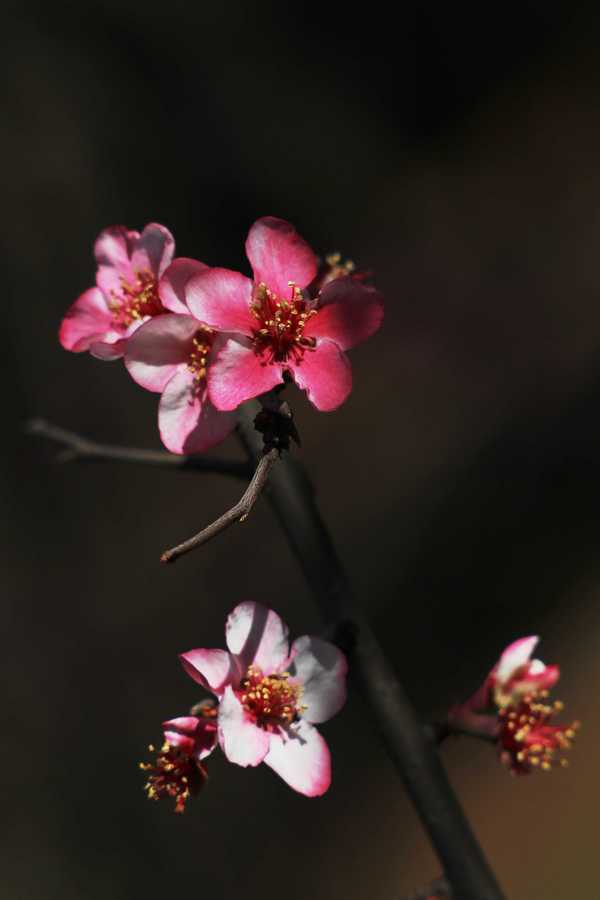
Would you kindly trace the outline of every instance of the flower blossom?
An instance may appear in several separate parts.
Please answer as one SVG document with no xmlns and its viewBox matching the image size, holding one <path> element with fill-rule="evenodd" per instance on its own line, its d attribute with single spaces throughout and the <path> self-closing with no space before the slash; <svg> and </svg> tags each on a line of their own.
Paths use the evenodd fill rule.
<svg viewBox="0 0 600 900">
<path fill-rule="evenodd" d="M 317 260 L 312 250 L 289 223 L 275 217 L 263 217 L 251 227 L 246 243 L 246 252 L 253 270 L 253 279 L 224 268 L 207 269 L 191 278 L 186 287 L 187 306 L 194 316 L 211 328 L 228 334 L 221 344 L 208 374 L 209 395 L 216 407 L 223 410 L 233 410 L 244 401 L 268 391 L 290 376 L 320 411 L 334 410 L 347 398 L 352 386 L 351 369 L 345 351 L 371 336 L 380 326 L 383 315 L 382 296 L 373 288 L 365 285 L 342 268 L 340 277 L 330 278 L 313 297 L 309 288 L 317 276 Z"/>
<path fill-rule="evenodd" d="M 181 655 L 182 664 L 189 676 L 218 697 L 218 741 L 229 761 L 245 767 L 266 763 L 294 789 L 307 796 L 320 796 L 327 790 L 331 781 L 331 765 L 328 747 L 315 725 L 324 722 L 337 713 L 345 702 L 347 665 L 344 655 L 333 645 L 317 637 L 302 636 L 289 646 L 288 629 L 276 613 L 256 603 L 246 602 L 236 606 L 226 621 L 226 649 L 195 649 Z"/>
<path fill-rule="evenodd" d="M 548 772 L 557 761 L 564 767 L 568 761 L 556 755 L 570 748 L 580 723 L 573 722 L 566 726 L 550 724 L 556 714 L 564 709 L 561 701 L 548 702 L 549 691 L 559 679 L 560 671 L 557 665 L 546 665 L 540 660 L 531 658 L 539 640 L 536 635 L 516 640 L 505 649 L 477 692 L 466 703 L 451 708 L 448 719 L 451 730 L 482 736 L 495 741 L 502 762 L 516 775 L 530 774 L 536 767 Z"/>
<path fill-rule="evenodd" d="M 173 453 L 196 453 L 204 451 L 223 440 L 234 429 L 236 421 L 234 413 L 217 410 L 209 399 L 206 380 L 214 357 L 215 332 L 192 316 L 185 302 L 185 287 L 191 277 L 209 269 L 204 263 L 180 257 L 170 265 L 159 281 L 158 290 L 165 312 L 141 325 L 126 343 L 125 364 L 132 378 L 145 389 L 161 394 L 158 413 L 159 432 L 164 445 Z"/>
<path fill-rule="evenodd" d="M 100 359 L 111 360 L 123 356 L 128 339 L 144 321 L 166 312 L 157 288 L 159 279 L 173 258 L 175 246 L 171 233 L 162 225 L 151 223 L 140 233 L 121 226 L 113 226 L 102 231 L 95 243 L 94 252 L 97 265 L 96 286 L 85 291 L 69 309 L 60 326 L 59 341 L 65 349 L 75 352 L 89 351 Z"/>
<path fill-rule="evenodd" d="M 202 761 L 210 754 L 216 745 L 217 737 L 215 720 L 216 710 L 208 706 L 201 712 L 201 716 L 186 716 L 173 719 L 163 723 L 164 741 L 153 763 L 140 763 L 141 770 L 147 773 L 148 780 L 145 787 L 149 799 L 158 800 L 165 795 L 175 799 L 175 812 L 182 813 L 190 796 L 195 795 L 201 790 L 208 776 L 206 768 Z M 149 751 L 155 753 L 155 748 L 150 744 Z"/>
</svg>

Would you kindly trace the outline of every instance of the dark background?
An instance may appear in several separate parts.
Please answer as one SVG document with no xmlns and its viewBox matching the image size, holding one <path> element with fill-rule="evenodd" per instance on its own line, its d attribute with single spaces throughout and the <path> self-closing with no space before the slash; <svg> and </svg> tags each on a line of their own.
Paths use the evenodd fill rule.
<svg viewBox="0 0 600 900">
<path fill-rule="evenodd" d="M 339 412 L 319 415 L 299 393 L 293 396 L 307 465 L 359 596 L 422 714 L 427 715 L 472 690 L 508 641 L 524 634 L 542 633 L 541 658 L 561 664 L 567 711 L 585 721 L 569 770 L 516 781 L 499 766 L 491 749 L 464 739 L 443 749 L 452 778 L 506 891 L 515 900 L 565 900 L 597 894 L 598 755 L 600 464 L 600 20 L 583 5 L 534 2 L 504 5 L 406 4 L 394 7 L 222 2 L 25 2 L 4 7 L 0 61 L 4 392 L 5 406 L 2 543 L 4 581 L 3 836 L 2 898 L 161 898 L 167 896 L 364 898 L 391 900 L 438 873 L 438 865 L 358 697 L 324 730 L 334 755 L 335 781 L 327 797 L 310 801 L 291 792 L 267 767 L 244 771 L 215 758 L 208 787 L 183 818 L 145 800 L 137 765 L 164 718 L 182 713 L 198 696 L 175 655 L 193 646 L 220 646 L 225 615 L 240 599 L 253 598 L 278 608 L 296 635 L 320 629 L 318 615 L 293 559 L 265 503 L 247 522 L 174 567 L 160 568 L 159 552 L 211 520 L 239 495 L 240 484 L 215 476 L 116 466 L 55 466 L 51 448 L 23 435 L 23 422 L 33 414 L 113 443 L 158 447 L 156 397 L 137 388 L 121 366 L 62 352 L 55 333 L 65 309 L 93 280 L 92 241 L 106 224 L 164 222 L 176 235 L 178 254 L 243 269 L 243 238 L 253 219 L 268 213 L 288 218 L 320 253 L 337 249 L 374 272 L 388 303 L 383 331 L 353 353 L 355 391 Z M 223 452 L 240 453 L 231 438 Z"/>
</svg>

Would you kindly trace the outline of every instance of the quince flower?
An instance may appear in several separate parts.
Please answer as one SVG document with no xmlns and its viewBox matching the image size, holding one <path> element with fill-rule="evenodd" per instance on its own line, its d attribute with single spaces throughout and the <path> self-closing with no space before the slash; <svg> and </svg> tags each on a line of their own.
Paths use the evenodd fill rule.
<svg viewBox="0 0 600 900">
<path fill-rule="evenodd" d="M 345 703 L 347 665 L 344 655 L 333 645 L 317 637 L 302 636 L 289 646 L 288 629 L 276 613 L 257 603 L 246 602 L 237 606 L 228 617 L 225 630 L 228 650 L 214 649 L 195 649 L 181 655 L 182 664 L 188 675 L 219 698 L 218 737 L 220 745 L 229 761 L 244 767 L 266 763 L 295 790 L 307 796 L 320 796 L 327 790 L 331 781 L 331 762 L 327 744 L 314 726 L 327 720 L 337 713 Z"/>
<path fill-rule="evenodd" d="M 185 286 L 191 277 L 209 269 L 203 263 L 180 257 L 172 263 L 160 279 L 158 289 L 165 310 L 164 314 L 148 320 L 128 339 L 125 355 L 125 364 L 132 378 L 145 389 L 161 394 L 158 413 L 159 432 L 164 445 L 173 453 L 201 453 L 220 442 L 235 428 L 236 420 L 234 412 L 221 412 L 211 403 L 207 390 L 207 376 L 214 358 L 216 333 L 192 316 L 185 303 Z"/>
<path fill-rule="evenodd" d="M 555 715 L 563 709 L 562 701 L 548 702 L 549 691 L 559 679 L 560 671 L 557 665 L 546 665 L 540 660 L 531 658 L 539 640 L 538 636 L 529 636 L 513 642 L 505 649 L 477 692 L 466 702 L 451 709 L 447 719 L 452 730 L 485 737 L 495 742 L 502 762 L 516 775 L 530 774 L 536 767 L 548 772 L 557 761 L 563 766 L 567 765 L 567 759 L 557 757 L 557 753 L 570 749 L 575 734 L 579 727 L 579 722 L 573 722 L 566 726 L 550 724 Z"/>
<path fill-rule="evenodd" d="M 175 247 L 173 236 L 164 226 L 152 222 L 146 226 L 141 234 L 119 225 L 107 228 L 101 232 L 94 245 L 94 252 L 97 264 L 96 285 L 83 293 L 70 308 L 60 326 L 59 341 L 65 349 L 75 352 L 90 351 L 92 355 L 105 360 L 117 359 L 123 355 L 128 338 L 147 319 L 165 313 L 165 307 L 159 294 L 158 283 L 160 277 L 172 260 Z"/>
<path fill-rule="evenodd" d="M 173 719 L 163 723 L 164 741 L 153 763 L 140 763 L 140 769 L 147 773 L 148 780 L 145 787 L 149 799 L 158 800 L 165 795 L 175 799 L 175 812 L 182 813 L 189 797 L 198 793 L 202 788 L 208 776 L 206 768 L 202 761 L 213 751 L 217 740 L 214 708 L 207 706 L 200 717 L 191 715 Z M 149 751 L 154 753 L 156 749 L 150 744 Z"/>
<path fill-rule="evenodd" d="M 317 276 L 317 260 L 312 250 L 288 222 L 272 217 L 263 217 L 251 227 L 246 243 L 246 252 L 253 270 L 253 279 L 224 268 L 208 269 L 189 279 L 185 290 L 188 308 L 194 316 L 211 328 L 229 334 L 220 347 L 208 375 L 209 394 L 216 408 L 232 411 L 244 401 L 268 391 L 290 376 L 300 388 L 306 390 L 310 401 L 321 411 L 335 410 L 347 397 L 352 385 L 350 364 L 344 351 L 368 338 L 379 328 L 383 315 L 382 296 L 350 275 L 332 278 L 314 297 L 308 289 Z"/>
</svg>

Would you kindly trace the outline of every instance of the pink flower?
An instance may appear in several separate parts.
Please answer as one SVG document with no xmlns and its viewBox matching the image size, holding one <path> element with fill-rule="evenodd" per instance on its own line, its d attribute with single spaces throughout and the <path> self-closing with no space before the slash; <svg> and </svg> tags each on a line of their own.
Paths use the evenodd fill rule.
<svg viewBox="0 0 600 900">
<path fill-rule="evenodd" d="M 206 767 L 202 762 L 213 750 L 217 742 L 216 710 L 207 706 L 201 717 L 193 716 L 178 717 L 163 723 L 164 742 L 153 763 L 140 763 L 140 768 L 147 773 L 148 779 L 145 789 L 150 800 L 159 800 L 163 795 L 175 799 L 175 812 L 182 813 L 189 797 L 198 793 L 208 777 Z M 150 744 L 149 750 L 155 753 L 155 748 Z"/>
<path fill-rule="evenodd" d="M 90 351 L 95 357 L 108 360 L 122 357 L 129 336 L 147 319 L 162 314 L 165 310 L 158 292 L 158 279 L 170 263 L 174 253 L 174 238 L 164 226 L 153 223 L 146 226 L 141 234 L 121 226 L 113 226 L 102 231 L 95 243 L 94 251 L 97 264 L 96 286 L 85 291 L 70 308 L 60 326 L 59 339 L 63 347 L 74 352 Z"/>
<path fill-rule="evenodd" d="M 319 638 L 304 636 L 295 641 L 290 651 L 287 628 L 276 613 L 256 603 L 246 602 L 236 607 L 226 621 L 226 641 L 228 649 L 195 649 L 181 655 L 182 663 L 188 675 L 219 698 L 218 726 L 219 744 L 230 761 L 242 766 L 255 766 L 264 761 L 294 789 L 307 796 L 320 796 L 328 789 L 331 779 L 331 765 L 328 747 L 314 725 L 326 721 L 338 712 L 345 702 L 347 665 L 344 655 L 333 645 Z"/>
<path fill-rule="evenodd" d="M 484 737 L 495 742 L 502 762 L 516 775 L 529 774 L 537 768 L 549 771 L 557 760 L 564 767 L 568 762 L 555 754 L 569 749 L 580 723 L 574 722 L 567 726 L 550 724 L 551 720 L 563 707 L 561 701 L 548 704 L 548 692 L 559 679 L 560 671 L 557 665 L 547 666 L 539 660 L 531 658 L 539 639 L 536 635 L 512 642 L 504 651 L 476 693 L 466 702 L 451 709 L 448 716 L 450 731 Z"/>
<path fill-rule="evenodd" d="M 135 381 L 148 390 L 161 394 L 158 415 L 159 429 L 162 441 L 172 453 L 196 453 L 204 451 L 222 441 L 234 428 L 236 421 L 234 413 L 217 410 L 208 397 L 207 376 L 214 357 L 215 332 L 191 316 L 185 302 L 185 286 L 191 277 L 208 269 L 204 264 L 190 259 L 180 258 L 171 264 L 159 281 L 158 290 L 165 313 L 147 321 L 128 339 L 124 363 Z"/>
<path fill-rule="evenodd" d="M 251 229 L 246 242 L 246 251 L 255 275 L 252 280 L 239 273 L 221 268 L 211 268 L 191 278 L 186 287 L 187 304 L 192 314 L 210 327 L 230 334 L 220 347 L 208 376 L 209 392 L 214 405 L 223 410 L 232 410 L 246 400 L 266 392 L 290 375 L 318 409 L 325 411 L 337 408 L 348 397 L 352 384 L 350 365 L 344 351 L 366 339 L 379 328 L 383 315 L 383 302 L 380 293 L 350 276 L 331 279 L 313 298 L 307 290 L 317 275 L 317 261 L 314 253 L 288 222 L 272 217 L 258 219 Z"/>
<path fill-rule="evenodd" d="M 571 748 L 579 723 L 575 721 L 566 726 L 549 724 L 555 714 L 563 709 L 563 704 L 558 700 L 552 704 L 546 703 L 547 691 L 534 691 L 500 710 L 498 715 L 499 725 L 497 739 L 500 758 L 513 774 L 520 775 L 529 774 L 537 768 L 549 772 L 557 762 L 564 768 L 567 764 L 567 759 L 556 755 Z"/>
</svg>

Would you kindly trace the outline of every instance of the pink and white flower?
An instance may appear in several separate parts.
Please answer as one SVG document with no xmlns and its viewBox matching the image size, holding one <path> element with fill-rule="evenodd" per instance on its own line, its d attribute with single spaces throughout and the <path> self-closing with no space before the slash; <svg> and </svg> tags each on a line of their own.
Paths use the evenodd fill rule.
<svg viewBox="0 0 600 900">
<path fill-rule="evenodd" d="M 209 398 L 207 388 L 207 376 L 214 358 L 216 333 L 191 315 L 185 303 L 185 287 L 191 277 L 209 269 L 203 263 L 181 257 L 171 264 L 158 282 L 158 291 L 165 313 L 145 321 L 128 340 L 125 356 L 125 364 L 132 378 L 145 389 L 161 394 L 158 413 L 158 421 L 161 438 L 166 447 L 173 453 L 195 453 L 202 452 L 219 443 L 234 429 L 236 421 L 234 413 L 217 410 Z"/>
<path fill-rule="evenodd" d="M 253 270 L 253 279 L 225 268 L 211 268 L 191 278 L 186 287 L 187 304 L 192 314 L 211 328 L 230 334 L 220 347 L 208 376 L 209 397 L 220 410 L 232 410 L 248 399 L 266 392 L 290 375 L 320 411 L 334 410 L 347 398 L 352 386 L 351 368 L 345 351 L 371 336 L 380 326 L 383 315 L 382 296 L 350 275 L 331 279 L 313 298 L 308 289 L 317 274 L 317 259 L 312 250 L 289 223 L 275 217 L 263 217 L 251 227 L 246 243 L 246 251 Z"/>
<path fill-rule="evenodd" d="M 191 715 L 172 719 L 163 723 L 164 741 L 153 763 L 140 763 L 140 768 L 147 773 L 148 778 L 145 787 L 149 799 L 158 800 L 165 795 L 175 800 L 175 812 L 182 813 L 189 798 L 200 791 L 208 777 L 206 767 L 203 761 L 215 748 L 217 742 L 216 709 L 207 706 L 200 717 Z M 155 748 L 150 744 L 149 750 L 155 753 Z"/>
<path fill-rule="evenodd" d="M 182 665 L 190 676 L 219 699 L 218 737 L 221 748 L 230 761 L 244 767 L 266 763 L 295 790 L 307 796 L 320 796 L 328 789 L 331 779 L 331 763 L 328 747 L 315 725 L 326 721 L 338 712 L 345 702 L 347 665 L 344 655 L 333 645 L 317 637 L 303 636 L 289 646 L 288 629 L 276 613 L 257 603 L 247 602 L 237 605 L 226 621 L 226 649 L 195 649 L 181 655 Z"/>
<path fill-rule="evenodd" d="M 85 291 L 70 308 L 60 326 L 59 341 L 65 349 L 75 352 L 88 351 L 99 359 L 111 360 L 123 356 L 128 339 L 142 323 L 165 312 L 158 289 L 158 280 L 173 259 L 175 244 L 171 233 L 162 225 L 151 223 L 140 233 L 121 226 L 113 226 L 102 231 L 95 243 L 94 250 L 97 265 L 96 286 Z"/>
</svg>

